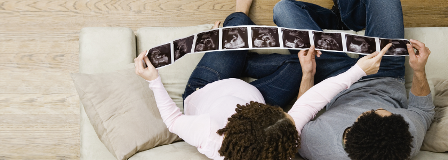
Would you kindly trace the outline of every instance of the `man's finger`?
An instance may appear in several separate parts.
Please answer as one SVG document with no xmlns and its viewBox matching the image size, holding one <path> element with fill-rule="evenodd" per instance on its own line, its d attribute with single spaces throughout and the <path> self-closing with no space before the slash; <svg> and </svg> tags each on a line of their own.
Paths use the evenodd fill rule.
<svg viewBox="0 0 448 160">
<path fill-rule="evenodd" d="M 298 57 L 300 58 L 302 56 L 306 56 L 305 53 L 307 53 L 308 50 L 302 50 L 298 52 Z"/>
<path fill-rule="evenodd" d="M 425 44 L 417 40 L 411 39 L 410 40 L 411 44 L 412 42 L 413 48 L 414 46 L 417 50 L 424 49 L 425 48 Z"/>
<path fill-rule="evenodd" d="M 305 56 L 310 57 L 316 55 L 314 54 L 315 50 L 315 46 L 313 44 L 308 51 L 308 54 Z"/>
<path fill-rule="evenodd" d="M 410 56 L 410 58 L 414 58 L 416 54 L 415 54 L 413 46 L 410 44 L 405 44 L 407 45 L 407 49 Z"/>
</svg>

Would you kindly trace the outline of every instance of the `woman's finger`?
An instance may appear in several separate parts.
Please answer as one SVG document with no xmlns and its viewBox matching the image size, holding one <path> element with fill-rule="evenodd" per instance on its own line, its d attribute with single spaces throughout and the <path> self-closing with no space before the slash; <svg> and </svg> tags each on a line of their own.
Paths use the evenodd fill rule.
<svg viewBox="0 0 448 160">
<path fill-rule="evenodd" d="M 145 56 L 144 59 L 145 62 L 147 67 L 153 69 L 151 68 L 155 68 L 154 67 L 147 56 Z"/>
<path fill-rule="evenodd" d="M 383 59 L 382 58 L 388 50 L 392 45 L 392 43 L 390 43 L 387 45 L 376 55 L 375 56 L 374 58 L 379 61 L 379 60 Z"/>
<path fill-rule="evenodd" d="M 140 54 L 136 61 L 137 69 L 138 69 L 138 73 L 142 73 L 144 68 L 143 67 L 143 58 Z"/>
</svg>

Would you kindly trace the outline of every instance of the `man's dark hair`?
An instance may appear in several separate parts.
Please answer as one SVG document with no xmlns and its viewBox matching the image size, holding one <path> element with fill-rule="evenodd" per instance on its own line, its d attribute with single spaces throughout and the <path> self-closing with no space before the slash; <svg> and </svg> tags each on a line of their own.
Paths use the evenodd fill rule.
<svg viewBox="0 0 448 160">
<path fill-rule="evenodd" d="M 220 135 L 224 135 L 225 137 L 219 150 L 220 155 L 224 157 L 224 160 L 284 160 L 293 158 L 299 147 L 300 143 L 297 129 L 291 120 L 287 118 L 284 111 L 279 107 L 267 105 L 260 103 L 251 101 L 250 104 L 242 105 L 237 104 L 236 112 L 228 120 L 227 125 L 216 132 Z"/>
<path fill-rule="evenodd" d="M 393 115 L 383 117 L 377 114 L 373 111 L 363 113 L 346 134 L 345 150 L 350 158 L 354 160 L 368 160 L 372 159 L 377 160 L 402 160 L 409 159 L 412 145 L 411 143 L 413 138 L 409 130 L 409 125 L 400 114 L 391 114 Z"/>
</svg>

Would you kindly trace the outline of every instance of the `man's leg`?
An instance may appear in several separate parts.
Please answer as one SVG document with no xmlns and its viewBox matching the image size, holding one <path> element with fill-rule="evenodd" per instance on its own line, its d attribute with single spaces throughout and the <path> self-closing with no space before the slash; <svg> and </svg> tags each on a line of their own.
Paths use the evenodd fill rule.
<svg viewBox="0 0 448 160">
<path fill-rule="evenodd" d="M 209 83 L 214 82 L 218 80 L 230 78 L 236 78 L 241 77 L 246 61 L 248 50 L 242 50 L 240 51 L 218 51 L 205 53 L 201 60 L 196 67 L 190 77 L 187 83 L 184 94 L 182 96 L 184 100 L 192 93 L 198 89 L 203 87 Z M 253 21 L 246 15 L 250 6 L 251 0 L 237 0 L 237 7 L 236 12 L 229 15 L 223 24 L 225 28 L 227 26 L 248 25 L 255 25 Z"/>
<path fill-rule="evenodd" d="M 298 93 L 300 85 L 302 74 L 301 66 L 297 55 L 282 55 L 273 53 L 275 54 L 249 54 L 248 57 L 247 64 L 245 68 L 244 76 L 247 76 L 259 79 L 250 83 L 258 89 L 262 94 L 265 100 L 266 104 L 279 106 L 283 108 L 293 99 L 297 98 Z"/>
<path fill-rule="evenodd" d="M 345 23 L 347 27 L 353 30 L 358 31 L 364 28 L 366 29 L 365 35 L 368 36 L 386 38 L 404 38 L 404 30 L 402 9 L 400 0 L 338 0 L 341 17 L 341 21 Z M 385 77 L 404 78 L 405 69 L 404 65 L 405 61 L 405 57 L 399 56 L 401 57 L 383 56 L 381 63 L 380 68 L 377 74 L 367 76 L 362 78 Z"/>
<path fill-rule="evenodd" d="M 319 6 L 314 4 L 292 0 L 282 0 L 275 5 L 274 10 L 274 22 L 280 27 L 299 29 L 321 30 L 324 29 L 341 29 L 339 22 L 336 15 L 330 10 Z M 339 74 L 347 70 L 356 63 L 356 60 L 349 57 L 344 53 L 336 52 L 329 52 L 323 51 L 321 57 L 316 58 L 316 69 L 315 82 L 317 83 L 325 79 Z M 290 50 L 291 54 L 297 55 L 298 50 Z"/>
</svg>

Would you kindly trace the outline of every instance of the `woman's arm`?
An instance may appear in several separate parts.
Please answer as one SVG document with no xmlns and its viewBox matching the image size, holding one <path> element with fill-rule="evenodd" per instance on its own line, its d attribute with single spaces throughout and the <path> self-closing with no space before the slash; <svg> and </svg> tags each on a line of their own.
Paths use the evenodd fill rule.
<svg viewBox="0 0 448 160">
<path fill-rule="evenodd" d="M 382 57 L 389 48 L 390 48 L 391 44 L 389 44 L 380 52 L 375 52 L 358 60 L 357 64 L 347 71 L 337 76 L 329 78 L 316 85 L 310 89 L 299 98 L 288 113 L 293 117 L 296 127 L 300 134 L 304 125 L 316 115 L 318 111 L 322 109 L 330 100 L 340 92 L 350 87 L 351 85 L 362 77 L 367 75 L 374 74 L 378 72 Z"/>
<path fill-rule="evenodd" d="M 149 81 L 149 87 L 154 93 L 155 100 L 161 116 L 163 121 L 166 125 L 170 132 L 175 133 L 185 141 L 191 145 L 198 147 L 202 144 L 207 137 L 209 137 L 210 131 L 210 120 L 208 114 L 200 115 L 183 115 L 180 110 L 174 102 L 170 97 L 164 87 L 160 77 L 159 77 L 154 80 Z"/>
<path fill-rule="evenodd" d="M 140 76 L 149 82 L 149 87 L 154 93 L 155 100 L 161 116 L 163 121 L 166 125 L 169 131 L 176 134 L 188 143 L 199 148 L 204 141 L 209 136 L 210 132 L 210 120 L 208 115 L 192 116 L 183 115 L 172 99 L 170 97 L 164 87 L 160 77 L 157 71 L 151 63 L 146 55 L 146 52 L 142 52 L 136 59 L 134 59 L 136 67 L 135 73 Z M 148 68 L 144 68 L 143 61 L 147 64 Z"/>
</svg>

